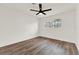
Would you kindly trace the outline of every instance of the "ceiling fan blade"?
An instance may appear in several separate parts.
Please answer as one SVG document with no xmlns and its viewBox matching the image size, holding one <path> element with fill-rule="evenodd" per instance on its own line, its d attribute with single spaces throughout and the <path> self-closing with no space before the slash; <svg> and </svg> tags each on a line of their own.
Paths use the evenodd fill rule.
<svg viewBox="0 0 79 59">
<path fill-rule="evenodd" d="M 36 15 L 38 15 L 40 13 L 38 12 Z"/>
<path fill-rule="evenodd" d="M 47 10 L 43 10 L 43 12 L 47 11 L 51 11 L 53 9 L 45 9 Z"/>
<path fill-rule="evenodd" d="M 42 12 L 42 14 L 46 15 L 46 13 Z"/>
<path fill-rule="evenodd" d="M 32 11 L 39 12 L 38 10 L 29 9 Z"/>
<path fill-rule="evenodd" d="M 39 9 L 42 10 L 42 4 L 39 4 Z"/>
</svg>

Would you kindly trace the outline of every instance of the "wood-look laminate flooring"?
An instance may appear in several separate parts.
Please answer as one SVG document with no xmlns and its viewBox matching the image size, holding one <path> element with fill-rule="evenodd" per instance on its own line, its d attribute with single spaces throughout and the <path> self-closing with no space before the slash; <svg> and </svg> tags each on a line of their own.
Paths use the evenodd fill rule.
<svg viewBox="0 0 79 59">
<path fill-rule="evenodd" d="M 78 53 L 76 46 L 74 43 L 67 42 L 54 39 L 52 39 L 44 37 L 37 37 L 35 38 L 21 42 L 6 46 L 0 48 L 0 55 L 77 55 Z"/>
</svg>

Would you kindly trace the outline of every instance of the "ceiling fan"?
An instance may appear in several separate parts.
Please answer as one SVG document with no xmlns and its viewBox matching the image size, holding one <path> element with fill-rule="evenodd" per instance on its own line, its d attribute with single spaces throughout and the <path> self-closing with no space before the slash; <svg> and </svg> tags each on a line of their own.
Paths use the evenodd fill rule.
<svg viewBox="0 0 79 59">
<path fill-rule="evenodd" d="M 51 11 L 53 9 L 49 8 L 51 9 L 42 10 L 42 4 L 39 4 L 39 10 L 29 9 L 32 11 L 33 11 L 37 12 L 36 16 L 37 15 L 41 13 L 45 15 L 47 14 L 44 12 L 48 11 Z"/>
</svg>

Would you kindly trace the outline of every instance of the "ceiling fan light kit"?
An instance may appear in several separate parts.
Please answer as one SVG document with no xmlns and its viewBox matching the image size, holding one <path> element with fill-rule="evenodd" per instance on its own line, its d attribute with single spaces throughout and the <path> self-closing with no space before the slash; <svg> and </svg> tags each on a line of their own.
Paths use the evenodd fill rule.
<svg viewBox="0 0 79 59">
<path fill-rule="evenodd" d="M 30 9 L 30 11 L 34 11 L 38 13 L 35 14 L 37 15 L 41 13 L 44 15 L 46 15 L 45 11 L 46 12 L 47 11 L 51 11 L 52 9 L 51 8 L 49 9 L 43 10 L 42 8 L 42 4 L 40 2 L 39 6 L 39 10 Z"/>
</svg>

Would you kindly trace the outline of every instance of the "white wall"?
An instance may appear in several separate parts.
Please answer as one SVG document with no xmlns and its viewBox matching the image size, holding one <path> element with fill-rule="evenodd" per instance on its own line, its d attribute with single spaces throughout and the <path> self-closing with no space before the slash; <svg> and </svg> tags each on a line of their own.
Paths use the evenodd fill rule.
<svg viewBox="0 0 79 59">
<path fill-rule="evenodd" d="M 77 46 L 79 50 L 79 5 L 78 3 L 77 10 L 77 20 L 76 25 L 77 23 Z"/>
<path fill-rule="evenodd" d="M 58 14 L 50 16 L 45 18 L 41 18 L 39 19 L 40 21 L 40 26 L 39 24 L 40 27 L 39 32 L 39 36 L 43 36 L 55 39 L 57 39 L 70 42 L 77 42 L 76 34 L 77 36 L 76 31 L 76 10 L 74 9 L 72 10 L 71 10 Z M 62 27 L 57 29 L 58 28 L 48 28 L 44 26 L 45 24 L 45 22 L 55 20 L 56 19 L 62 19 Z"/>
<path fill-rule="evenodd" d="M 38 29 L 38 23 L 37 19 L 27 15 L 28 14 L 24 14 L 18 11 L 10 9 L 6 7 L 4 7 L 0 5 L 0 47 L 3 46 L 10 44 L 11 44 L 21 41 L 31 38 L 36 36 Z"/>
</svg>

